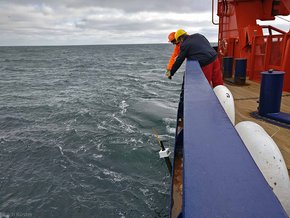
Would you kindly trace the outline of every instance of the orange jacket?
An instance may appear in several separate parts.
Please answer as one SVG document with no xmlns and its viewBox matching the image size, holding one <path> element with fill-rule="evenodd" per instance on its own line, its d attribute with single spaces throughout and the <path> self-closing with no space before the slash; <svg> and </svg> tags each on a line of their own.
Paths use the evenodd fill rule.
<svg viewBox="0 0 290 218">
<path fill-rule="evenodd" d="M 175 60 L 179 54 L 180 50 L 180 43 L 179 43 L 175 45 L 174 50 L 169 61 L 167 66 L 167 70 L 171 70 L 172 67 L 175 61 Z"/>
</svg>

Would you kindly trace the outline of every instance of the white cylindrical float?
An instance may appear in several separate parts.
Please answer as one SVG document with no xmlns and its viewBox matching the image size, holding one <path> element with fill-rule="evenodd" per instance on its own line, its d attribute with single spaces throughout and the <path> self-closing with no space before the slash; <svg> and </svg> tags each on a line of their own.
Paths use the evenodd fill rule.
<svg viewBox="0 0 290 218">
<path fill-rule="evenodd" d="M 271 137 L 267 133 L 261 126 L 253 122 L 249 121 L 245 121 L 238 123 L 235 127 L 240 136 L 258 167 L 262 173 L 266 180 L 281 203 L 288 215 L 290 215 L 290 184 L 288 172 L 287 168 L 282 155 L 278 147 Z"/>
<path fill-rule="evenodd" d="M 235 112 L 234 99 L 232 94 L 228 88 L 226 86 L 222 85 L 217 85 L 213 90 L 218 99 L 225 111 L 231 121 L 234 126 L 235 124 Z"/>
</svg>

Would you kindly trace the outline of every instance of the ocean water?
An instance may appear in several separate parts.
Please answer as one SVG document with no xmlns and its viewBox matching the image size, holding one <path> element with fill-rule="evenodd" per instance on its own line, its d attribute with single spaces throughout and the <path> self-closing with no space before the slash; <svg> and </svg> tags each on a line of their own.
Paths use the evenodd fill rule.
<svg viewBox="0 0 290 218">
<path fill-rule="evenodd" d="M 171 82 L 164 77 L 167 62 L 173 47 L 167 44 L 161 45 L 113 45 L 91 46 L 37 47 L 0 47 L 0 215 L 7 215 L 11 217 L 143 217 L 168 217 L 170 201 L 170 187 L 171 181 L 164 162 L 158 156 L 159 147 L 151 129 L 156 129 L 169 147 L 173 148 L 176 113 L 183 73 L 181 68 Z"/>
</svg>

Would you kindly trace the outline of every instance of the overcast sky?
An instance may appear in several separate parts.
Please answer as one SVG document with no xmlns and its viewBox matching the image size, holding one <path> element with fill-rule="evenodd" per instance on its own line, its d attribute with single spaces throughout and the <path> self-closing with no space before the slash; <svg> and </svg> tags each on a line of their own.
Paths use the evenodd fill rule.
<svg viewBox="0 0 290 218">
<path fill-rule="evenodd" d="M 184 29 L 191 34 L 197 32 L 204 34 L 211 42 L 216 42 L 218 28 L 211 23 L 211 0 L 101 0 L 46 0 L 42 1 L 30 0 L 0 0 L 0 46 L 13 45 L 72 45 L 95 44 L 160 43 L 167 43 L 167 34 L 180 28 Z M 276 26 L 288 32 L 290 23 L 277 18 L 275 27 Z M 290 20 L 289 15 L 286 19 Z"/>
</svg>

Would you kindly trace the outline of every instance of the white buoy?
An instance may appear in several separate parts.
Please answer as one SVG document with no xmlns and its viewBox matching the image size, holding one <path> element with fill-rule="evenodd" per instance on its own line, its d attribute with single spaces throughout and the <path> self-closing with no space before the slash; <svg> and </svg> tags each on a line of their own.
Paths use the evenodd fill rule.
<svg viewBox="0 0 290 218">
<path fill-rule="evenodd" d="M 290 215 L 290 184 L 288 172 L 287 168 L 282 155 L 278 147 L 271 137 L 267 133 L 262 127 L 255 123 L 250 121 L 245 121 L 238 123 L 235 127 L 241 138 L 266 180 L 281 203 L 288 215 Z"/>
<path fill-rule="evenodd" d="M 225 111 L 231 121 L 234 126 L 235 124 L 235 112 L 234 99 L 232 94 L 228 88 L 226 86 L 222 85 L 217 85 L 213 90 L 218 99 Z"/>
</svg>

